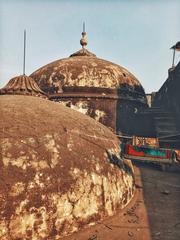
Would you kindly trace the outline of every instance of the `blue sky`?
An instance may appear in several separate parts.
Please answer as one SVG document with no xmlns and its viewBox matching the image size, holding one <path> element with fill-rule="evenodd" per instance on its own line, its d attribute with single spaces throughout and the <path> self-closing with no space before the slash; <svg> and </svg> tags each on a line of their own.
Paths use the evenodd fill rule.
<svg viewBox="0 0 180 240">
<path fill-rule="evenodd" d="M 40 67 L 52 61 L 67 57 L 74 52 L 80 49 L 79 41 L 81 37 L 82 27 L 83 20 L 86 22 L 86 29 L 88 40 L 88 44 L 87 48 L 99 57 L 116 63 L 126 68 L 138 78 L 147 92 L 156 91 L 158 90 L 167 77 L 168 68 L 172 65 L 172 51 L 168 49 L 179 40 L 180 42 L 180 0 L 170 0 L 0 0 L 0 87 L 3 87 L 8 81 L 11 78 L 22 73 L 23 46 L 23 31 L 25 27 L 27 31 L 27 58 L 26 71 L 27 76 Z M 180 60 L 180 55 L 177 51 L 176 58 L 176 62 Z"/>
</svg>

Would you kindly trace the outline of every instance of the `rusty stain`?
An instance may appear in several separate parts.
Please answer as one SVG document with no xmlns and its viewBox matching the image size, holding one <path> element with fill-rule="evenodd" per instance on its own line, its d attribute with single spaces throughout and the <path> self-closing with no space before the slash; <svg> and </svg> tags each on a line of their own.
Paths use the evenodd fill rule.
<svg viewBox="0 0 180 240">
<path fill-rule="evenodd" d="M 1 156 L 0 161 L 0 230 L 0 238 L 4 240 L 21 239 L 50 239 L 59 238 L 70 234 L 116 213 L 118 209 L 124 208 L 131 199 L 134 193 L 134 188 L 133 169 L 130 162 L 121 162 L 121 165 L 112 164 L 107 154 L 109 152 L 118 159 L 119 157 L 119 141 L 111 131 L 91 118 L 65 107 L 60 104 L 45 99 L 23 96 L 4 95 L 0 97 L 1 111 L 2 113 L 0 121 L 1 128 L 0 133 Z"/>
</svg>

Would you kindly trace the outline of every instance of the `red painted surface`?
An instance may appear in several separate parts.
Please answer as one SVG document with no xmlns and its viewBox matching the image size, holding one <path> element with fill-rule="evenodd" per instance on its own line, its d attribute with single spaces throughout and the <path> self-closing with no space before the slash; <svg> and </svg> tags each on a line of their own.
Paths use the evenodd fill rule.
<svg viewBox="0 0 180 240">
<path fill-rule="evenodd" d="M 136 146 L 130 145 L 131 144 L 126 144 L 125 147 L 125 154 L 127 154 L 133 156 L 148 157 L 162 159 L 170 159 L 172 155 L 172 151 L 170 150 L 161 149 L 155 148 L 153 149 L 148 148 L 150 149 L 143 147 L 141 147 L 142 151 L 136 150 Z M 162 156 L 158 155 L 159 152 L 161 154 L 165 156 Z M 151 149 L 152 151 L 152 152 L 150 155 Z M 154 153 L 158 152 L 157 153 L 157 154 Z M 149 150 L 149 155 L 148 153 Z"/>
</svg>

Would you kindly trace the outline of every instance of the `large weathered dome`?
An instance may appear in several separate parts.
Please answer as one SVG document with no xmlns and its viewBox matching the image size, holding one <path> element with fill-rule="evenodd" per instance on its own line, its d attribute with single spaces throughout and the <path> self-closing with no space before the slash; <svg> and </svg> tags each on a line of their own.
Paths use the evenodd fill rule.
<svg viewBox="0 0 180 240">
<path fill-rule="evenodd" d="M 87 32 L 83 31 L 81 41 L 82 49 L 70 55 L 70 58 L 60 59 L 42 67 L 33 73 L 31 75 L 43 91 L 47 93 L 50 100 L 59 102 L 71 108 L 84 113 L 100 122 L 118 134 L 133 135 L 136 133 L 136 128 L 134 124 L 134 121 L 138 122 L 136 113 L 145 108 L 147 108 L 147 101 L 144 89 L 136 77 L 123 67 L 108 61 L 96 57 L 96 55 L 92 53 L 85 48 L 87 44 L 86 33 Z"/>
<path fill-rule="evenodd" d="M 64 107 L 57 103 L 41 98 L 22 96 L 4 95 L 0 97 L 1 116 L 0 121 L 0 144 L 1 148 L 0 163 L 0 239 L 4 240 L 27 239 L 35 240 L 44 239 L 57 239 L 80 229 L 85 225 L 92 224 L 108 215 L 112 215 L 116 212 L 118 208 L 122 208 L 129 202 L 133 195 L 134 185 L 132 168 L 128 163 L 122 162 L 119 157 L 119 141 L 113 133 L 104 126 L 92 119 L 86 116 L 68 108 Z"/>
<path fill-rule="evenodd" d="M 82 54 L 82 50 L 67 58 L 58 60 L 47 65 L 43 67 L 31 74 L 31 75 L 43 90 L 51 93 L 55 93 L 62 92 L 62 87 L 92 87 L 103 88 L 118 89 L 122 86 L 128 86 L 132 89 L 142 92 L 144 92 L 140 83 L 129 71 L 122 67 L 118 65 L 113 63 L 96 57 L 89 54 Z"/>
</svg>

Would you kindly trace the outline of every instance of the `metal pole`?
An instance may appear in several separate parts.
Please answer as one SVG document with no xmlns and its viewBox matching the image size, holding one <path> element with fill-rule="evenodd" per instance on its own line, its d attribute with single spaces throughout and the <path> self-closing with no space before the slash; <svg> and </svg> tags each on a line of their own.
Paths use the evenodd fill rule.
<svg viewBox="0 0 180 240">
<path fill-rule="evenodd" d="M 175 55 L 175 49 L 174 47 L 173 56 L 172 69 L 174 67 Z"/>
<path fill-rule="evenodd" d="M 24 30 L 24 50 L 23 63 L 23 75 L 25 75 L 25 65 L 26 61 L 25 63 L 26 59 L 26 30 Z"/>
</svg>

